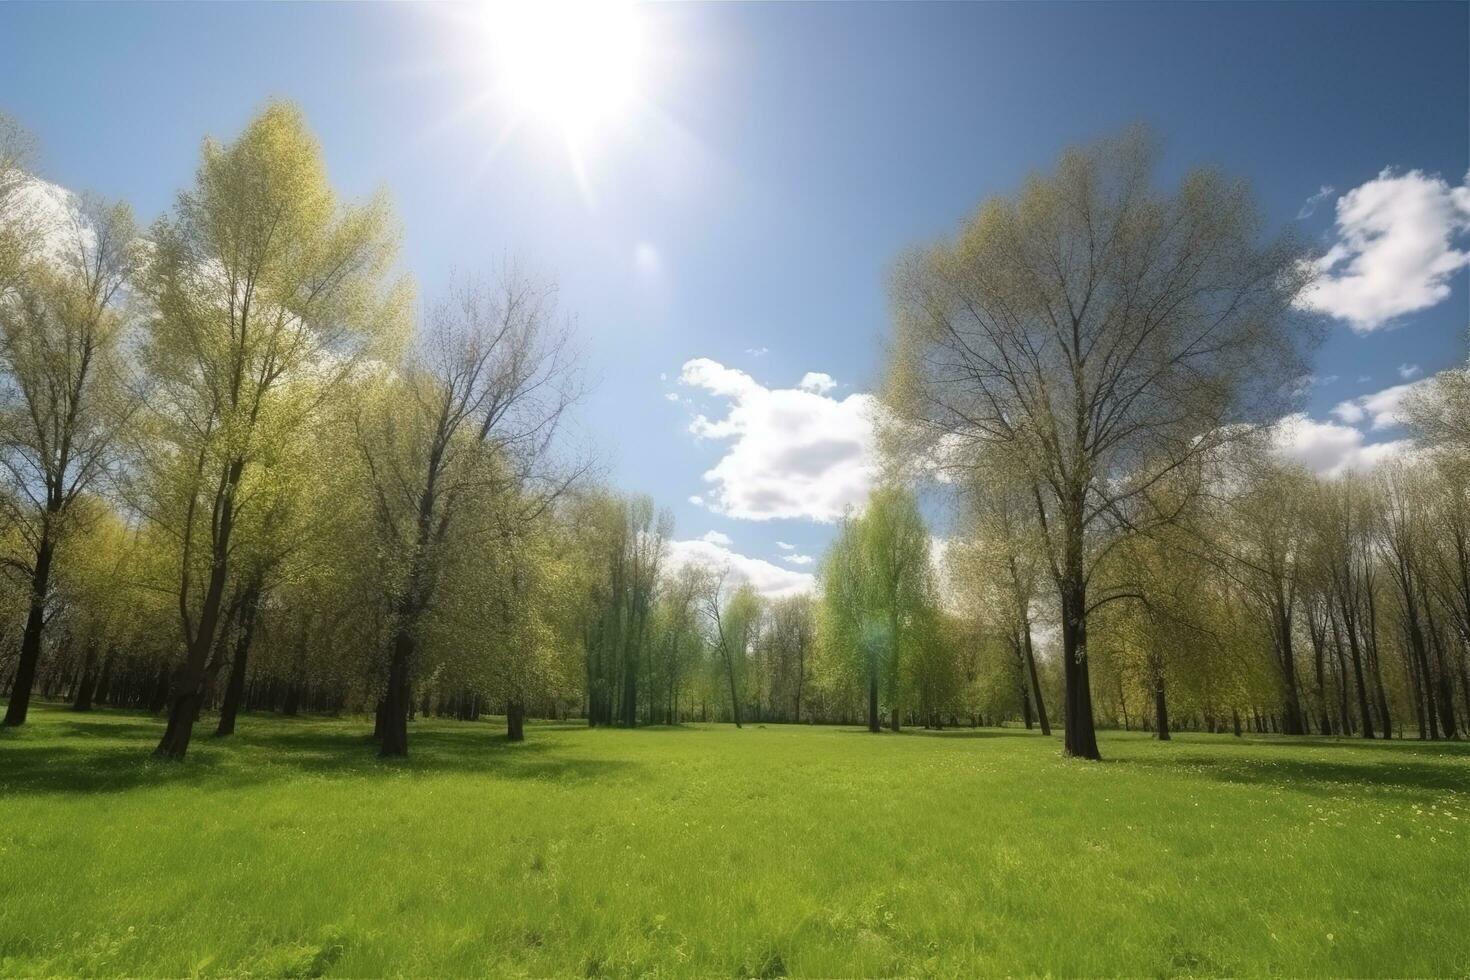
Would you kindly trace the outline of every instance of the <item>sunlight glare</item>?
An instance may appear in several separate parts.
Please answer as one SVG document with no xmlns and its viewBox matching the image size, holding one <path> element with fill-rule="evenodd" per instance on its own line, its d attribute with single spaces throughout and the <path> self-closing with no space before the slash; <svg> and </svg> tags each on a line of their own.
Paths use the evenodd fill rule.
<svg viewBox="0 0 1470 980">
<path fill-rule="evenodd" d="M 508 2 L 487 4 L 485 22 L 495 83 L 518 115 L 560 128 L 567 139 L 578 143 L 594 129 L 617 122 L 628 110 L 638 94 L 643 41 L 635 6 L 627 2 L 576 2 Z"/>
</svg>

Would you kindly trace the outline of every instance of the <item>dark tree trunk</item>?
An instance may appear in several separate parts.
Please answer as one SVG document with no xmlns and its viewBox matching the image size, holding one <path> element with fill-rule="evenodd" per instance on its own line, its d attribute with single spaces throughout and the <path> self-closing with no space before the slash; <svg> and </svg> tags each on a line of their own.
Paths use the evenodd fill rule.
<svg viewBox="0 0 1470 980">
<path fill-rule="evenodd" d="M 72 707 L 74 711 L 84 712 L 92 710 L 94 695 L 97 684 L 97 672 L 98 644 L 95 638 L 87 642 L 84 663 Z"/>
<path fill-rule="evenodd" d="M 1032 729 L 1033 725 L 1029 688 L 1029 683 L 1026 672 L 1025 657 L 1022 642 L 1018 636 L 1013 636 L 1011 641 L 1015 660 L 1016 674 L 1016 680 L 1019 702 L 1025 727 L 1028 731 Z"/>
<path fill-rule="evenodd" d="M 1171 735 L 1169 722 L 1165 683 L 1163 677 L 1156 677 L 1154 694 L 1156 725 L 1156 738 L 1161 741 L 1171 740 Z"/>
<path fill-rule="evenodd" d="M 16 674 L 11 690 L 4 723 L 7 727 L 25 724 L 40 657 L 42 637 L 45 623 L 45 607 L 49 586 L 49 580 L 55 545 L 50 539 L 49 524 L 43 530 L 31 578 L 31 589 L 27 616 Z"/>
<path fill-rule="evenodd" d="M 409 674 L 416 645 L 415 639 L 408 626 L 399 626 L 393 645 L 387 689 L 384 696 L 384 708 L 379 753 L 381 757 L 404 756 L 408 754 L 407 726 L 409 691 Z"/>
<path fill-rule="evenodd" d="M 233 655 L 230 675 L 222 702 L 216 736 L 228 736 L 235 732 L 237 715 L 244 695 L 249 653 L 252 642 L 258 611 L 260 586 L 253 583 L 247 589 L 240 609 L 240 630 Z"/>
<path fill-rule="evenodd" d="M 115 646 L 109 645 L 103 659 L 103 663 L 94 697 L 97 702 L 108 703 L 107 699 L 112 692 L 113 680 L 113 670 L 117 652 Z"/>
<path fill-rule="evenodd" d="M 161 711 L 167 706 L 167 702 L 172 671 L 170 667 L 166 665 L 160 668 L 153 690 L 148 703 L 150 713 L 156 714 Z"/>
<path fill-rule="evenodd" d="M 1031 625 L 1028 617 L 1024 621 L 1024 637 L 1025 655 L 1040 728 L 1044 736 L 1051 736 L 1051 731 L 1035 659 Z"/>
<path fill-rule="evenodd" d="M 1278 595 L 1273 614 L 1276 635 L 1275 642 L 1283 685 L 1283 701 L 1282 726 L 1284 734 L 1299 735 L 1305 734 L 1301 716 L 1299 689 L 1296 671 L 1292 621 L 1289 599 Z"/>
<path fill-rule="evenodd" d="M 520 742 L 524 740 L 524 728 L 525 706 L 523 701 L 517 700 L 510 700 L 507 705 L 507 739 L 512 742 Z"/>
<path fill-rule="evenodd" d="M 869 667 L 868 702 L 868 730 L 875 734 L 881 730 L 879 712 L 877 664 L 870 661 Z"/>
<path fill-rule="evenodd" d="M 1429 644 L 1435 655 L 1436 698 L 1441 732 L 1445 739 L 1456 739 L 1456 724 L 1453 691 L 1453 677 L 1447 661 L 1444 640 L 1434 620 L 1433 610 L 1426 607 L 1429 630 Z"/>
<path fill-rule="evenodd" d="M 1068 574 L 1063 583 L 1062 613 L 1064 672 L 1066 691 L 1064 718 L 1064 755 L 1094 760 L 1102 759 L 1097 744 L 1090 688 L 1089 664 L 1087 656 L 1086 588 L 1082 567 L 1081 540 L 1073 543 L 1069 550 L 1075 552 L 1068 557 Z"/>
<path fill-rule="evenodd" d="M 1365 591 L 1368 617 L 1366 640 L 1366 650 L 1370 673 L 1372 677 L 1376 701 L 1384 739 L 1392 738 L 1393 725 L 1383 680 L 1381 662 L 1379 654 L 1376 601 L 1371 580 Z"/>
<path fill-rule="evenodd" d="M 1356 620 L 1346 599 L 1340 596 L 1339 605 L 1343 615 L 1343 632 L 1347 634 L 1349 652 L 1353 668 L 1363 737 L 1372 740 L 1375 736 L 1369 703 L 1356 627 Z M 1335 619 L 1333 625 L 1334 635 L 1339 629 Z"/>
<path fill-rule="evenodd" d="M 209 578 L 194 634 L 188 641 L 184 662 L 174 675 L 170 698 L 170 717 L 165 733 L 154 753 L 157 758 L 180 761 L 185 757 L 192 735 L 193 726 L 203 699 L 207 664 L 220 624 L 228 573 L 234 514 L 234 492 L 239 483 L 245 464 L 243 459 L 237 457 L 230 462 L 216 495 L 215 506 L 218 516 L 211 542 L 211 561 Z"/>
</svg>

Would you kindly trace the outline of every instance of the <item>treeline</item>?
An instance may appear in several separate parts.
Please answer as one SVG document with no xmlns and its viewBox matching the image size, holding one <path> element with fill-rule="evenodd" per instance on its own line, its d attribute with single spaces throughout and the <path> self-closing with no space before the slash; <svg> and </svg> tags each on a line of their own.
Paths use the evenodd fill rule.
<svg viewBox="0 0 1470 980">
<path fill-rule="evenodd" d="M 183 759 L 202 719 L 217 737 L 232 734 L 241 711 L 370 715 L 381 754 L 406 755 L 413 718 L 504 716 L 509 738 L 521 739 L 528 716 L 621 726 L 707 721 L 865 724 L 869 729 L 1015 723 L 1063 728 L 1068 752 L 1096 757 L 1094 726 L 1335 734 L 1457 736 L 1470 724 L 1470 404 L 1462 372 L 1448 372 L 1403 406 L 1422 448 L 1367 475 L 1321 480 L 1278 460 L 1268 442 L 1313 338 L 1292 307 L 1310 266 L 1291 241 L 1259 241 L 1261 224 L 1240 184 L 1197 173 L 1169 194 L 1151 188 L 1147 139 L 1137 134 L 1074 152 L 1017 196 L 988 203 L 953 239 L 907 256 L 894 279 L 895 332 L 881 422 L 890 473 L 863 508 L 842 520 L 812 593 L 766 598 L 726 570 L 673 561 L 671 520 L 650 501 L 598 485 L 588 458 L 566 447 L 564 419 L 580 392 L 577 352 L 553 286 L 511 268 L 455 283 L 438 302 L 418 303 L 396 269 L 396 230 L 387 201 L 340 202 L 300 113 L 276 103 L 229 143 L 206 142 L 195 177 L 165 217 L 139 230 L 126 207 L 66 193 L 33 178 L 24 134 L 0 124 L 0 690 L 8 695 L 6 725 L 23 724 L 34 697 L 141 709 L 167 716 L 158 756 Z M 925 521 L 922 494 L 953 507 L 952 531 L 938 541 Z"/>
</svg>

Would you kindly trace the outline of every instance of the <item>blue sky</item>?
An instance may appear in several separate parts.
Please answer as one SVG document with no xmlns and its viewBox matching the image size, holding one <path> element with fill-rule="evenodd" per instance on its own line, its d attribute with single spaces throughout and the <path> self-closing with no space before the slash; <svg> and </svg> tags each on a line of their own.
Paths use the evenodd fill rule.
<svg viewBox="0 0 1470 980">
<path fill-rule="evenodd" d="M 1466 172 L 1470 165 L 1470 8 L 1465 4 L 1091 4 L 1081 5 L 680 5 L 639 9 L 645 64 L 638 103 L 585 139 L 582 180 L 574 172 L 557 129 L 533 118 L 508 132 L 509 107 L 484 95 L 496 76 L 494 30 L 445 5 L 0 5 L 0 105 L 37 135 L 48 180 L 129 200 L 146 221 L 161 213 L 191 176 L 204 134 L 229 138 L 271 96 L 296 100 L 321 138 L 334 182 L 350 197 L 386 187 L 404 226 L 403 266 L 432 298 L 455 270 L 470 274 L 512 256 L 560 281 L 562 310 L 576 316 L 595 387 L 581 410 L 581 430 L 607 459 L 610 480 L 674 509 L 679 538 L 774 565 L 744 564 L 771 591 L 792 586 L 832 533 L 820 519 L 862 486 L 862 465 L 836 448 L 856 435 L 860 393 L 876 382 L 887 321 L 884 276 L 901 249 L 948 232 L 986 195 L 1007 192 L 1066 146 L 1143 120 L 1165 140 L 1164 180 L 1205 161 L 1251 180 L 1270 219 L 1328 248 L 1348 243 L 1318 304 L 1332 327 L 1317 360 L 1295 449 L 1320 470 L 1374 458 L 1368 446 L 1394 440 L 1391 388 L 1466 359 Z M 804 431 L 811 444 L 781 442 Z"/>
</svg>

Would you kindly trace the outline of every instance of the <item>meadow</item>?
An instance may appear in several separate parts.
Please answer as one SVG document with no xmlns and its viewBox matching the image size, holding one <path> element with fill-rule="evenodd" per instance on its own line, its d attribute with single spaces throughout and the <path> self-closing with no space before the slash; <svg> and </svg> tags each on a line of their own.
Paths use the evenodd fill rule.
<svg viewBox="0 0 1470 980">
<path fill-rule="evenodd" d="M 0 974 L 314 976 L 355 975 L 799 976 L 1033 974 L 1470 975 L 1470 745 L 1188 735 L 1164 745 L 1137 734 L 1101 733 L 1102 764 L 1063 760 L 1057 739 L 1013 728 L 873 735 L 845 728 L 709 725 L 619 731 L 532 723 L 523 744 L 508 743 L 499 724 L 417 720 L 407 760 L 376 759 L 365 720 L 243 716 L 233 739 L 198 738 L 183 765 L 149 759 L 162 722 L 142 714 L 103 711 L 84 716 L 41 705 L 25 729 L 0 731 Z"/>
</svg>

